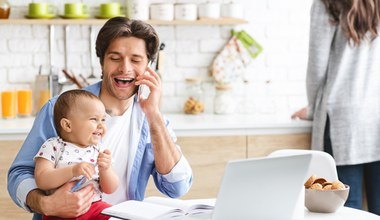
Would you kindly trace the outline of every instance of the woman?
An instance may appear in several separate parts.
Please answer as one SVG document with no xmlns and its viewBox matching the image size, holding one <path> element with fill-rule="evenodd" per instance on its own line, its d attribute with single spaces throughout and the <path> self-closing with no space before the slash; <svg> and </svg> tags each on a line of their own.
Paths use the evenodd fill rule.
<svg viewBox="0 0 380 220">
<path fill-rule="evenodd" d="M 323 150 L 332 154 L 336 161 L 339 179 L 350 186 L 350 194 L 345 206 L 362 209 L 362 183 L 364 179 L 369 211 L 380 215 L 380 105 L 380 65 L 376 65 L 380 59 L 380 40 L 378 34 L 378 27 L 380 23 L 380 0 L 314 0 L 311 11 L 309 54 L 307 77 L 307 87 L 308 107 L 302 109 L 292 115 L 292 117 L 308 120 L 313 120 L 312 149 Z"/>
</svg>

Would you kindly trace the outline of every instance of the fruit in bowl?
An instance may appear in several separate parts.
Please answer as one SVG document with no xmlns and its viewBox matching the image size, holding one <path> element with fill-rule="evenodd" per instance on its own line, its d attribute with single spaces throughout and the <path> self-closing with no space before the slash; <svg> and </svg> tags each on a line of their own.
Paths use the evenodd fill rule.
<svg viewBox="0 0 380 220">
<path fill-rule="evenodd" d="M 330 213 L 334 212 L 344 205 L 348 197 L 349 191 L 349 186 L 344 184 L 339 181 L 328 182 L 325 178 L 319 178 L 315 175 L 312 175 L 305 183 L 305 205 L 308 210 L 312 212 L 326 213 Z"/>
</svg>

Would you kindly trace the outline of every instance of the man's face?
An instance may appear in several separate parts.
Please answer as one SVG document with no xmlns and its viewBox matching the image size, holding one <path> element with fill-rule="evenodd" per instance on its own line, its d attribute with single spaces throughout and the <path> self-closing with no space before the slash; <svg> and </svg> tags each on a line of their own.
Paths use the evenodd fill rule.
<svg viewBox="0 0 380 220">
<path fill-rule="evenodd" d="M 144 74 L 148 63 L 147 51 L 144 40 L 133 37 L 119 37 L 112 41 L 105 54 L 102 68 L 103 74 L 103 83 L 102 88 L 108 95 L 120 100 L 126 100 L 133 96 L 137 90 L 137 87 L 134 83 L 137 76 Z"/>
</svg>

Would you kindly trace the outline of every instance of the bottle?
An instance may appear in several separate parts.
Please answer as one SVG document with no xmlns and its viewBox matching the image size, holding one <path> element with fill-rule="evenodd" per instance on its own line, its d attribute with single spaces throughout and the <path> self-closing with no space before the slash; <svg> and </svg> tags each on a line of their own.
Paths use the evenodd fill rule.
<svg viewBox="0 0 380 220">
<path fill-rule="evenodd" d="M 203 112 L 204 112 L 203 93 L 202 87 L 202 83 L 201 79 L 197 78 L 186 78 L 186 83 L 187 99 L 184 105 L 184 113 L 189 114 L 199 114 Z"/>
<path fill-rule="evenodd" d="M 217 114 L 231 114 L 235 112 L 235 107 L 234 98 L 232 92 L 232 87 L 229 85 L 216 85 L 215 89 L 216 89 L 215 97 L 214 102 L 214 113 Z"/>
<path fill-rule="evenodd" d="M 8 19 L 10 14 L 11 7 L 10 6 L 10 2 L 9 4 L 8 0 L 0 0 L 0 19 Z"/>
</svg>

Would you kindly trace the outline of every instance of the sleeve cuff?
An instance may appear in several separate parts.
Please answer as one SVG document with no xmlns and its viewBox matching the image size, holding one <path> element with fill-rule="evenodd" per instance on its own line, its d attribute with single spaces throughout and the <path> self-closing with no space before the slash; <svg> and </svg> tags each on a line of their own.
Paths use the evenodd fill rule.
<svg viewBox="0 0 380 220">
<path fill-rule="evenodd" d="M 26 201 L 27 196 L 29 192 L 33 190 L 38 188 L 37 186 L 34 178 L 30 178 L 22 181 L 19 185 L 17 189 L 16 195 L 17 201 L 20 207 L 21 207 L 27 211 L 30 212 L 32 212 L 32 210 L 27 206 Z"/>
<path fill-rule="evenodd" d="M 163 175 L 161 175 L 163 179 L 164 179 L 168 182 L 174 183 L 175 182 L 181 181 L 185 179 L 187 179 L 192 175 L 192 171 L 188 162 L 184 156 L 182 154 L 181 157 L 177 164 L 174 166 L 170 173 Z"/>
</svg>

